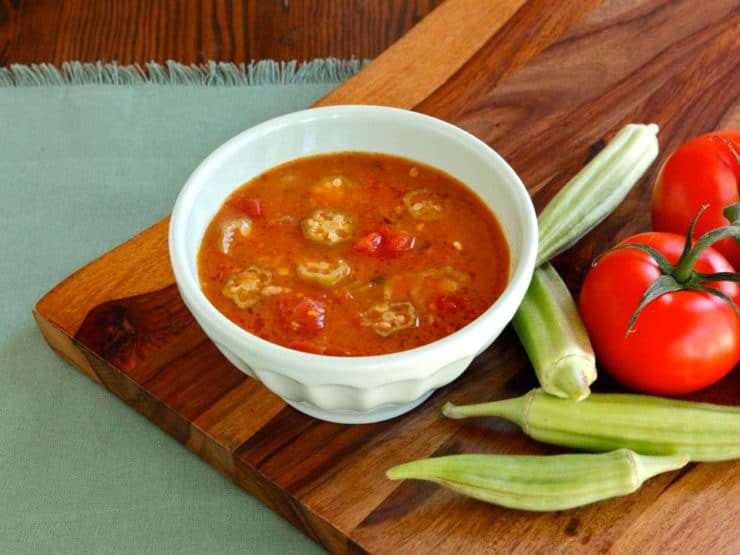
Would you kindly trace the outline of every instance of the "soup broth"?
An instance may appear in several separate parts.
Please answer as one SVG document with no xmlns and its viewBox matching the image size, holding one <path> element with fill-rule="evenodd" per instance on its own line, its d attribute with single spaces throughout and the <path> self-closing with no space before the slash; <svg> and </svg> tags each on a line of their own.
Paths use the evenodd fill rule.
<svg viewBox="0 0 740 555">
<path fill-rule="evenodd" d="M 483 313 L 502 294 L 510 274 L 510 251 L 500 225 L 486 205 L 461 182 L 439 170 L 411 160 L 383 154 L 345 152 L 302 158 L 277 166 L 249 181 L 231 194 L 209 224 L 199 250 L 198 267 L 202 290 L 211 303 L 229 319 L 249 332 L 274 343 L 306 352 L 344 356 L 383 355 L 424 345 L 457 331 Z"/>
</svg>

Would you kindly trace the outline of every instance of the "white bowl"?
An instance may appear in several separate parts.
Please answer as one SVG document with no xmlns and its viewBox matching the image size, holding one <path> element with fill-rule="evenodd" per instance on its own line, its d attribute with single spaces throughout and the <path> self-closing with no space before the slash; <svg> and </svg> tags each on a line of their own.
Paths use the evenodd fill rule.
<svg viewBox="0 0 740 555">
<path fill-rule="evenodd" d="M 512 318 L 525 293 L 533 272 L 538 239 L 536 216 L 529 194 L 515 172 L 495 151 L 469 133 L 443 121 L 411 111 L 375 106 L 339 106 L 304 110 L 273 119 L 244 131 L 218 148 L 197 167 L 184 186 L 174 206 L 169 229 L 169 249 L 176 282 L 185 303 L 207 335 L 236 367 L 259 381 L 298 410 L 323 420 L 346 423 L 366 423 L 389 419 L 413 409 L 438 388 L 456 379 L 479 353 L 487 348 Z M 507 289 L 489 309 L 463 329 L 428 345 L 393 354 L 359 357 L 336 357 L 299 352 L 266 341 L 239 328 L 212 306 L 198 286 L 197 255 L 202 236 L 212 218 L 231 191 L 268 169 L 297 157 L 340 151 L 364 151 L 398 155 L 437 167 L 469 185 L 492 210 L 501 224 L 511 251 L 511 269 Z"/>
</svg>

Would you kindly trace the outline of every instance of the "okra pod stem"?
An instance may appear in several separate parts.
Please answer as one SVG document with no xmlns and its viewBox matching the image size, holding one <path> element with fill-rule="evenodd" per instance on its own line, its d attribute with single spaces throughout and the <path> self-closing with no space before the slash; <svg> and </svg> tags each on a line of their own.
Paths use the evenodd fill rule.
<svg viewBox="0 0 740 555">
<path fill-rule="evenodd" d="M 547 263 L 535 270 L 529 289 L 513 319 L 512 324 L 530 360 L 542 388 L 556 396 L 581 400 L 590 394 L 590 385 L 596 378 L 595 356 L 586 330 L 571 294 L 553 266 Z"/>
<path fill-rule="evenodd" d="M 540 389 L 534 389 L 523 396 L 480 404 L 458 406 L 448 403 L 443 407 L 443 413 L 450 418 L 462 418 L 480 416 L 494 416 L 506 419 L 516 424 L 529 436 L 541 442 L 590 451 L 608 451 L 620 448 L 627 448 L 642 454 L 655 455 L 685 453 L 691 461 L 716 461 L 740 458 L 740 407 L 693 402 L 636 394 L 592 394 L 585 400 L 577 402 L 552 396 Z"/>
<path fill-rule="evenodd" d="M 418 479 L 432 481 L 473 498 L 511 508 L 533 511 L 551 511 L 568 509 L 631 493 L 638 489 L 644 481 L 660 473 L 680 468 L 689 461 L 685 454 L 662 456 L 643 456 L 626 449 L 619 449 L 607 453 L 595 454 L 532 455 L 463 454 L 417 460 L 399 465 L 388 470 L 386 475 L 392 479 Z"/>
</svg>

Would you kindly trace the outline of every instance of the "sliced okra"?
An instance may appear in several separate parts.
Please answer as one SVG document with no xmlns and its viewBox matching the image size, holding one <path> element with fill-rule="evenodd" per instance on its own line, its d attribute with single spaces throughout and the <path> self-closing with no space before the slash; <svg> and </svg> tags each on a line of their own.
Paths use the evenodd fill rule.
<svg viewBox="0 0 740 555">
<path fill-rule="evenodd" d="M 428 270 L 421 272 L 418 276 L 414 285 L 411 290 L 411 298 L 419 305 L 424 305 L 429 298 L 438 295 L 453 294 L 459 291 L 469 282 L 470 278 L 467 274 L 451 266 L 444 266 L 442 267 Z"/>
<path fill-rule="evenodd" d="M 352 236 L 354 225 L 350 216 L 343 212 L 334 210 L 324 209 L 318 209 L 301 221 L 301 226 L 303 234 L 306 238 L 312 241 L 328 245 L 333 245 L 350 240 Z"/>
<path fill-rule="evenodd" d="M 325 287 L 332 287 L 341 281 L 349 275 L 351 271 L 349 264 L 340 259 L 334 262 L 324 261 L 306 261 L 297 265 L 297 275 L 305 281 L 313 282 Z"/>
<path fill-rule="evenodd" d="M 251 266 L 246 269 L 229 277 L 222 290 L 222 294 L 226 297 L 231 299 L 240 309 L 249 308 L 255 304 L 260 300 L 262 290 L 272 283 L 272 275 L 271 271 L 255 266 Z"/>
<path fill-rule="evenodd" d="M 224 254 L 228 254 L 237 234 L 238 234 L 242 237 L 247 237 L 251 232 L 253 223 L 251 219 L 244 217 L 226 222 L 222 227 L 219 244 L 220 249 Z"/>
<path fill-rule="evenodd" d="M 417 189 L 406 193 L 403 198 L 403 203 L 412 217 L 418 220 L 427 221 L 440 220 L 444 215 L 443 199 L 436 193 L 428 189 Z"/>
<path fill-rule="evenodd" d="M 403 301 L 401 302 L 386 302 L 374 304 L 363 313 L 361 319 L 361 324 L 372 329 L 376 333 L 381 336 L 385 337 L 402 330 L 417 326 L 417 315 L 414 305 L 409 302 Z"/>
</svg>

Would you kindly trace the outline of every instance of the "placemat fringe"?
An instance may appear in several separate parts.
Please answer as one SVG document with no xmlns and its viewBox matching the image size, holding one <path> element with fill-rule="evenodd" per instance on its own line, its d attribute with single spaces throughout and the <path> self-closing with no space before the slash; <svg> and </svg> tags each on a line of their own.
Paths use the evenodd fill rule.
<svg viewBox="0 0 740 555">
<path fill-rule="evenodd" d="M 163 64 L 152 62 L 143 64 L 120 65 L 116 62 L 102 63 L 65 62 L 59 67 L 46 63 L 29 65 L 15 64 L 8 67 L 0 67 L 0 86 L 20 87 L 33 86 L 122 85 L 231 86 L 304 84 L 316 83 L 340 82 L 352 76 L 365 66 L 370 60 L 324 58 L 304 62 L 265 60 L 240 64 L 212 61 L 202 64 L 185 65 L 171 60 Z"/>
</svg>

